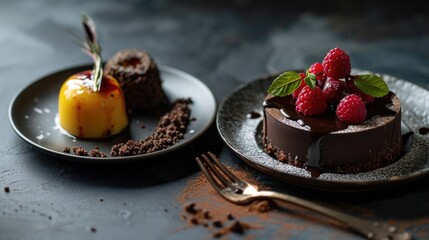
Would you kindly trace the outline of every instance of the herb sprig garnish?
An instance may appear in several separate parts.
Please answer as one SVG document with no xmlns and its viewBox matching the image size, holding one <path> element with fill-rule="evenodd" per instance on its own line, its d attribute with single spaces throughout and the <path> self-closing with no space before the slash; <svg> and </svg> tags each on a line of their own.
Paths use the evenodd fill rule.
<svg viewBox="0 0 429 240">
<path fill-rule="evenodd" d="M 357 88 L 362 92 L 373 97 L 380 97 L 384 96 L 389 92 L 389 88 L 382 78 L 376 75 L 366 74 L 361 75 L 354 75 L 351 79 L 347 79 L 347 81 L 353 81 Z M 268 90 L 269 93 L 275 96 L 286 96 L 291 94 L 298 89 L 301 84 L 301 77 L 298 72 L 292 71 L 288 71 L 281 74 L 273 81 Z M 316 79 L 316 75 L 307 71 L 305 76 L 304 81 L 307 85 L 313 89 L 315 88 L 317 80 Z"/>
<path fill-rule="evenodd" d="M 283 73 L 276 78 L 272 83 L 268 90 L 268 92 L 275 96 L 280 96 L 280 97 L 289 95 L 293 93 L 301 84 L 301 76 L 296 72 L 292 71 L 288 71 Z"/>
<path fill-rule="evenodd" d="M 100 89 L 103 76 L 102 60 L 101 53 L 101 48 L 98 42 L 96 31 L 96 26 L 93 20 L 86 14 L 82 14 L 82 22 L 85 34 L 85 38 L 82 38 L 78 35 L 72 32 L 72 34 L 84 53 L 85 53 L 91 57 L 94 63 L 91 78 L 93 82 L 92 89 L 94 92 L 98 92 Z"/>
<path fill-rule="evenodd" d="M 365 74 L 363 75 L 356 75 L 353 79 L 354 82 L 357 88 L 364 93 L 371 96 L 376 97 L 381 97 L 386 95 L 389 91 L 389 89 L 387 85 L 383 80 L 382 78 L 376 75 Z"/>
</svg>

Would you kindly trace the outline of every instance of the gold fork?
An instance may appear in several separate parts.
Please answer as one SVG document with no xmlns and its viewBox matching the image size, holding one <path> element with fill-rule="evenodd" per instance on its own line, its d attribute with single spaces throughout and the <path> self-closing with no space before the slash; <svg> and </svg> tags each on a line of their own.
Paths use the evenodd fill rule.
<svg viewBox="0 0 429 240">
<path fill-rule="evenodd" d="M 256 186 L 250 184 L 240 179 L 227 169 L 213 153 L 209 152 L 196 158 L 198 164 L 210 183 L 221 196 L 234 203 L 241 204 L 245 204 L 257 199 L 269 199 L 280 200 L 300 206 L 317 212 L 332 218 L 344 224 L 357 233 L 368 239 L 378 239 L 405 240 L 412 239 L 411 233 L 405 232 L 399 232 L 396 227 L 383 223 L 370 221 L 346 214 L 338 211 L 298 197 L 277 192 L 271 191 L 259 191 Z"/>
</svg>

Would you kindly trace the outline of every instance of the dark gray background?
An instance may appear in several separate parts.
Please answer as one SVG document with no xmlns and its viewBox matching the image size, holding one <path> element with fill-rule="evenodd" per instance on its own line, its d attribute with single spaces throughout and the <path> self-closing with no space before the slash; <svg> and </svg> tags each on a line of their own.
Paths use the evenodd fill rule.
<svg viewBox="0 0 429 240">
<path fill-rule="evenodd" d="M 199 78 L 213 91 L 218 103 L 236 87 L 267 74 L 289 69 L 302 69 L 321 59 L 330 48 L 339 47 L 349 52 L 354 68 L 386 73 L 402 78 L 429 89 L 429 10 L 412 1 L 393 3 L 389 1 L 378 3 L 355 1 L 297 1 L 291 4 L 280 1 L 112 1 L 1 1 L 0 6 L 0 76 L 1 84 L 0 173 L 0 239 L 205 239 L 210 236 L 202 227 L 176 231 L 184 225 L 180 217 L 181 206 L 177 199 L 189 179 L 196 175 L 198 170 L 193 160 L 197 154 L 209 149 L 220 154 L 223 160 L 238 165 L 244 165 L 221 141 L 214 127 L 195 145 L 152 165 L 114 166 L 94 166 L 69 163 L 43 154 L 33 149 L 16 135 L 9 125 L 7 108 L 14 95 L 27 84 L 49 73 L 73 66 L 89 63 L 89 58 L 73 43 L 67 29 L 81 33 L 80 14 L 84 12 L 90 15 L 97 24 L 105 59 L 124 48 L 138 48 L 148 50 L 158 63 L 178 68 Z M 348 196 L 307 191 L 280 183 L 254 171 L 257 177 L 282 190 L 314 199 L 342 204 L 344 208 L 355 205 L 377 214 L 371 217 L 404 224 L 419 239 L 429 238 L 429 191 L 427 179 L 380 193 Z M 346 239 L 360 239 L 342 230 L 316 221 L 309 221 L 305 232 L 291 233 L 290 237 L 300 239 L 329 239 L 334 235 Z M 266 224 L 266 229 L 253 232 L 256 238 L 281 239 L 274 229 Z M 303 222 L 299 216 L 291 216 L 288 221 Z M 89 231 L 90 225 L 97 228 L 96 234 Z M 3 191 L 5 186 L 11 187 L 10 194 Z"/>
</svg>

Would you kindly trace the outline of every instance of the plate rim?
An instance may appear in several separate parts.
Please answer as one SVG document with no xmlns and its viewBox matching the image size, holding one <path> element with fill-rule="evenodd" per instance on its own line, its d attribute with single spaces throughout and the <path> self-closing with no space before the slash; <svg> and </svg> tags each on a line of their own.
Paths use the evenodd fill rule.
<svg viewBox="0 0 429 240">
<path fill-rule="evenodd" d="M 276 171 L 253 161 L 247 156 L 242 154 L 234 145 L 223 133 L 221 129 L 220 117 L 222 110 L 229 99 L 235 94 L 252 84 L 256 84 L 268 78 L 277 76 L 279 74 L 267 74 L 249 82 L 241 84 L 232 90 L 229 95 L 223 99 L 219 105 L 216 117 L 216 127 L 219 134 L 226 145 L 242 160 L 248 165 L 268 175 L 280 180 L 285 183 L 304 188 L 332 192 L 359 192 L 377 190 L 383 187 L 391 187 L 417 180 L 421 178 L 426 177 L 429 173 L 429 168 L 421 169 L 402 176 L 393 178 L 368 181 L 338 180 L 306 178 L 296 175 L 288 173 Z M 403 82 L 410 84 L 423 91 L 429 92 L 429 90 L 408 81 L 389 74 L 382 74 L 360 69 L 353 69 L 353 71 L 364 72 L 370 72 L 374 74 L 390 77 Z"/>
<path fill-rule="evenodd" d="M 215 96 L 209 87 L 202 81 L 198 78 L 182 70 L 169 66 L 161 64 L 157 64 L 160 73 L 167 72 L 175 74 L 191 80 L 196 83 L 198 83 L 200 87 L 205 89 L 209 95 L 205 100 L 214 110 L 210 112 L 209 119 L 204 125 L 201 130 L 193 134 L 191 138 L 179 140 L 180 144 L 174 145 L 168 148 L 150 153 L 128 156 L 114 157 L 109 155 L 105 158 L 86 156 L 81 156 L 73 154 L 60 152 L 38 144 L 30 139 L 23 133 L 19 129 L 14 120 L 13 113 L 16 102 L 20 95 L 24 93 L 25 91 L 39 82 L 56 74 L 59 74 L 63 72 L 82 69 L 91 67 L 91 64 L 80 64 L 78 65 L 74 65 L 56 70 L 50 73 L 42 75 L 29 83 L 17 91 L 17 92 L 12 98 L 8 107 L 8 115 L 9 123 L 16 134 L 29 145 L 44 153 L 46 153 L 57 158 L 73 162 L 101 164 L 140 162 L 160 157 L 181 149 L 189 145 L 201 137 L 213 124 L 216 118 L 216 113 L 218 108 Z"/>
</svg>

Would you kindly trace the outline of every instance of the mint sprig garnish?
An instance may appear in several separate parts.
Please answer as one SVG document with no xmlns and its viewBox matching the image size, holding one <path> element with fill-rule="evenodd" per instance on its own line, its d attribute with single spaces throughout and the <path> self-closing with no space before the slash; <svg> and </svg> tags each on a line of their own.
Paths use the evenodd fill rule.
<svg viewBox="0 0 429 240">
<path fill-rule="evenodd" d="M 296 72 L 292 71 L 288 71 L 283 73 L 276 78 L 272 83 L 268 90 L 269 93 L 275 96 L 283 97 L 291 94 L 297 89 L 298 89 L 301 84 L 301 76 Z"/>
<path fill-rule="evenodd" d="M 373 97 L 381 97 L 386 95 L 389 91 L 389 89 L 387 85 L 383 80 L 382 78 L 376 75 L 365 74 L 363 75 L 356 75 L 353 80 L 357 88 L 364 93 Z"/>
<path fill-rule="evenodd" d="M 373 97 L 382 97 L 389 93 L 389 89 L 387 85 L 382 78 L 376 75 L 366 74 L 361 75 L 357 75 L 353 76 L 353 79 L 345 80 L 348 81 L 352 80 L 357 88 L 363 93 L 369 95 Z M 283 97 L 291 94 L 298 89 L 301 84 L 302 77 L 299 73 L 292 71 L 287 71 L 278 76 L 272 83 L 268 90 L 269 93 L 275 96 Z M 309 73 L 307 69 L 304 81 L 312 90 L 316 87 L 317 83 L 317 79 L 315 74 L 311 73 Z"/>
<path fill-rule="evenodd" d="M 317 82 L 316 75 L 312 73 L 310 73 L 307 69 L 306 73 L 306 77 L 304 79 L 305 83 L 312 89 L 314 89 L 316 85 Z"/>
</svg>

